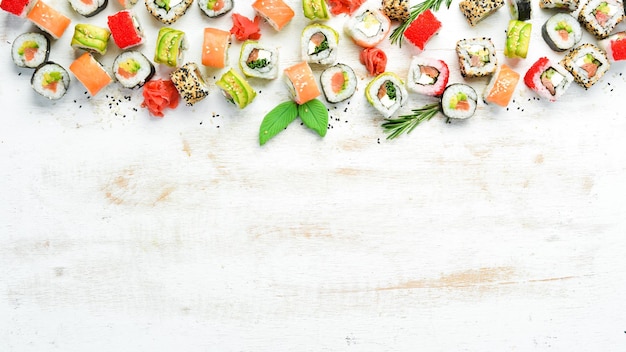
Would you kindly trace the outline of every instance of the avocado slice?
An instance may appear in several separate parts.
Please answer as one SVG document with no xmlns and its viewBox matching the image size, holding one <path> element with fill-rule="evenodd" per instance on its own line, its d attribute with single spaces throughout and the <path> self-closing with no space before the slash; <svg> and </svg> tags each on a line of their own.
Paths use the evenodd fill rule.
<svg viewBox="0 0 626 352">
<path fill-rule="evenodd" d="M 322 20 L 326 20 L 330 18 L 329 12 L 326 4 L 325 0 L 305 0 L 302 2 L 303 6 L 303 10 L 305 17 L 312 20 L 317 19 Z"/>
<path fill-rule="evenodd" d="M 516 56 L 522 58 L 526 58 L 530 42 L 531 32 L 532 27 L 531 23 L 526 23 L 520 31 L 515 52 Z"/>
<path fill-rule="evenodd" d="M 159 39 L 155 53 L 154 61 L 160 63 L 164 63 L 170 66 L 176 66 L 177 61 L 180 50 L 182 40 L 184 39 L 184 32 L 165 27 L 159 31 Z"/>
<path fill-rule="evenodd" d="M 516 20 L 511 20 L 509 23 L 509 27 L 507 31 L 506 43 L 505 48 L 505 53 L 504 51 L 505 56 L 512 58 L 515 57 L 518 39 L 521 31 L 525 24 L 525 22 Z"/>
<path fill-rule="evenodd" d="M 96 51 L 101 54 L 106 53 L 110 33 L 107 29 L 88 24 L 77 24 L 71 42 L 71 46 Z"/>
</svg>

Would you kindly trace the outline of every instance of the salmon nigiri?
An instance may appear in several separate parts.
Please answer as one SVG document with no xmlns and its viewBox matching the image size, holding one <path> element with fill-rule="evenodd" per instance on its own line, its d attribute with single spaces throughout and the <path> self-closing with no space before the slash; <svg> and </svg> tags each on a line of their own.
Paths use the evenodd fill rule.
<svg viewBox="0 0 626 352">
<path fill-rule="evenodd" d="M 484 97 L 484 101 L 489 104 L 493 103 L 503 107 L 506 107 L 511 99 L 515 90 L 517 84 L 520 78 L 520 75 L 508 66 L 506 64 L 502 64 L 493 75 L 489 84 L 485 90 Z"/>
<path fill-rule="evenodd" d="M 231 39 L 231 32 L 213 28 L 204 28 L 204 37 L 202 53 L 202 65 L 217 68 L 225 68 L 228 64 L 228 51 Z"/>
<path fill-rule="evenodd" d="M 252 5 L 255 11 L 269 23 L 275 30 L 280 31 L 285 25 L 291 21 L 295 14 L 292 8 L 283 1 L 281 0 L 256 0 Z"/>
<path fill-rule="evenodd" d="M 112 78 L 102 66 L 89 52 L 84 52 L 80 57 L 73 61 L 69 68 L 71 72 L 75 75 L 78 80 L 82 83 L 92 96 L 94 96 L 103 88 L 112 82 Z"/>
<path fill-rule="evenodd" d="M 306 61 L 294 65 L 285 69 L 284 73 L 286 77 L 286 81 L 296 103 L 301 105 L 319 96 L 320 95 L 320 91 L 318 87 L 317 82 L 310 67 Z"/>
<path fill-rule="evenodd" d="M 66 16 L 40 0 L 37 0 L 32 9 L 28 12 L 27 17 L 33 23 L 56 39 L 60 38 L 70 24 L 71 20 Z"/>
</svg>

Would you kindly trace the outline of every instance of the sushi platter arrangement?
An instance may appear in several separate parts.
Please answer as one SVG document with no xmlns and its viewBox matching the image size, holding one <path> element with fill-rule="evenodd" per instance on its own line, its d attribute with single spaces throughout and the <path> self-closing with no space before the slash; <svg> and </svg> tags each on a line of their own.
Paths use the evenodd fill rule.
<svg viewBox="0 0 626 352">
<path fill-rule="evenodd" d="M 120 90 L 139 97 L 142 111 L 157 117 L 165 116 L 164 109 L 177 109 L 179 100 L 188 107 L 200 106 L 215 91 L 225 98 L 221 108 L 234 115 L 254 113 L 283 128 L 290 122 L 267 113 L 274 107 L 290 99 L 298 106 L 319 99 L 328 109 L 314 117 L 319 124 L 327 126 L 329 108 L 354 100 L 368 104 L 390 138 L 396 138 L 399 121 L 411 122 L 409 132 L 424 119 L 424 111 L 430 118 L 440 112 L 448 121 L 472 117 L 481 106 L 507 107 L 516 95 L 527 94 L 554 104 L 576 82 L 582 89 L 591 89 L 608 72 L 613 64 L 626 59 L 626 32 L 618 28 L 625 15 L 623 2 L 619 0 L 543 0 L 535 4 L 528 0 L 496 0 L 427 1 L 416 3 L 404 0 L 357 1 L 351 0 L 258 0 L 250 3 L 215 0 L 196 1 L 199 9 L 192 7 L 193 0 L 146 0 L 142 5 L 130 0 L 109 4 L 107 0 L 1 0 L 0 7 L 16 26 L 27 30 L 11 39 L 11 60 L 18 69 L 32 69 L 31 89 L 52 103 L 63 100 L 69 90 L 85 90 L 95 101 L 104 91 Z M 447 18 L 465 19 L 454 24 L 459 30 L 453 42 L 438 40 L 450 24 L 440 20 L 447 12 Z M 276 93 L 252 111 L 244 111 L 267 88 Z M 530 50 L 539 47 L 542 56 L 531 55 Z M 162 104 L 150 105 L 159 94 L 168 99 L 156 99 Z M 167 81 L 160 84 L 145 85 L 152 80 Z M 326 128 L 319 129 L 320 136 L 325 136 Z M 150 92 L 151 87 L 160 87 L 158 91 Z M 269 133 L 261 128 L 258 135 Z M 300 37 L 286 37 L 297 32 Z"/>
</svg>

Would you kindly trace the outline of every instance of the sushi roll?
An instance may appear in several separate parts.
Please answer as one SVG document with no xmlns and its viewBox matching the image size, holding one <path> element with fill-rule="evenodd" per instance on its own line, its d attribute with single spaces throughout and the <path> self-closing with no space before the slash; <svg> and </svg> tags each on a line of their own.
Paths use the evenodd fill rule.
<svg viewBox="0 0 626 352">
<path fill-rule="evenodd" d="M 0 9 L 1 9 L 18 17 L 22 18 L 26 16 L 30 8 L 31 2 L 30 0 L 2 0 L 0 3 Z"/>
<path fill-rule="evenodd" d="M 309 65 L 305 60 L 299 63 L 284 69 L 285 82 L 295 102 L 300 105 L 316 98 L 320 95 L 320 91 L 314 75 Z"/>
<path fill-rule="evenodd" d="M 256 96 L 256 92 L 243 77 L 238 74 L 232 69 L 223 74 L 216 84 L 221 90 L 223 95 L 227 100 L 235 105 L 240 109 L 244 108 L 253 101 Z"/>
<path fill-rule="evenodd" d="M 52 36 L 52 38 L 57 39 L 61 37 L 71 22 L 70 18 L 69 18 L 45 3 L 41 0 L 37 0 L 34 5 L 27 14 L 27 18 L 38 27 Z"/>
<path fill-rule="evenodd" d="M 561 63 L 573 76 L 576 83 L 586 89 L 590 88 L 601 79 L 604 74 L 608 71 L 610 64 L 606 55 L 602 50 L 593 44 L 589 43 L 585 43 L 573 49 L 562 59 Z"/>
<path fill-rule="evenodd" d="M 530 0 L 508 0 L 508 3 L 511 17 L 513 20 L 526 21 L 530 20 L 531 16 L 532 8 Z"/>
<path fill-rule="evenodd" d="M 530 41 L 532 24 L 527 22 L 516 20 L 510 20 L 506 37 L 504 55 L 510 58 L 526 58 Z"/>
<path fill-rule="evenodd" d="M 219 17 L 227 13 L 233 9 L 234 4 L 234 0 L 198 0 L 198 4 L 203 13 L 210 18 L 214 18 Z"/>
<path fill-rule="evenodd" d="M 525 85 L 539 95 L 540 97 L 548 100 L 554 102 L 568 89 L 573 81 L 573 76 L 558 63 L 554 63 L 546 57 L 541 57 L 529 68 L 524 77 L 524 81 Z"/>
<path fill-rule="evenodd" d="M 504 0 L 463 0 L 459 3 L 459 7 L 462 13 L 465 17 L 468 23 L 472 26 L 474 26 L 492 14 L 504 5 Z"/>
<path fill-rule="evenodd" d="M 610 36 L 605 39 L 598 41 L 598 46 L 605 51 L 609 60 L 614 62 L 617 61 L 626 60 L 626 31 L 621 31 Z"/>
<path fill-rule="evenodd" d="M 148 11 L 154 18 L 167 25 L 175 22 L 186 13 L 187 10 L 194 0 L 146 0 L 145 5 Z"/>
<path fill-rule="evenodd" d="M 427 10 L 422 13 L 413 21 L 408 26 L 404 33 L 404 39 L 416 47 L 421 51 L 423 50 L 428 40 L 434 36 L 441 29 L 441 22 L 436 18 L 431 10 Z"/>
<path fill-rule="evenodd" d="M 201 63 L 205 66 L 216 68 L 225 68 L 228 64 L 228 52 L 231 42 L 231 32 L 226 31 L 215 28 L 204 28 L 204 34 L 203 45 Z"/>
<path fill-rule="evenodd" d="M 568 50 L 574 47 L 582 38 L 582 28 L 579 22 L 572 16 L 566 13 L 557 13 L 549 18 L 542 27 L 542 36 L 544 40 L 552 50 L 560 52 Z"/>
<path fill-rule="evenodd" d="M 263 46 L 258 41 L 247 40 L 242 45 L 240 53 L 239 62 L 240 68 L 244 74 L 249 77 L 253 77 L 265 79 L 275 79 L 278 75 L 278 59 L 279 55 L 276 49 Z"/>
<path fill-rule="evenodd" d="M 57 100 L 63 97 L 66 93 L 70 84 L 70 78 L 68 72 L 61 66 L 53 62 L 45 62 L 38 67 L 34 72 L 31 79 L 31 86 L 37 93 L 51 100 Z"/>
<path fill-rule="evenodd" d="M 115 43 L 120 49 L 124 50 L 143 44 L 144 40 L 144 34 L 138 19 L 131 10 L 122 10 L 112 15 L 108 16 L 107 23 L 112 36 Z"/>
<path fill-rule="evenodd" d="M 505 108 L 508 105 L 514 93 L 520 78 L 520 75 L 512 69 L 506 64 L 501 64 L 491 78 L 489 84 L 485 87 L 483 98 L 484 102 L 488 104 L 495 104 Z"/>
<path fill-rule="evenodd" d="M 441 96 L 447 85 L 449 76 L 449 69 L 447 65 L 444 61 L 435 59 L 428 58 L 414 57 L 410 64 L 407 80 L 407 85 L 408 89 L 417 93 L 430 96 Z"/>
<path fill-rule="evenodd" d="M 94 16 L 99 13 L 106 8 L 107 4 L 108 4 L 108 0 L 90 0 L 92 1 L 84 0 L 69 0 L 70 5 L 76 13 L 85 17 L 90 17 Z"/>
<path fill-rule="evenodd" d="M 146 82 L 152 78 L 155 73 L 155 67 L 140 51 L 126 51 L 119 54 L 115 59 L 113 63 L 113 73 L 118 82 L 125 88 L 141 88 Z"/>
<path fill-rule="evenodd" d="M 471 117 L 474 115 L 477 105 L 477 95 L 474 89 L 470 85 L 459 83 L 448 85 L 444 91 L 441 101 L 441 110 L 443 115 L 450 119 L 466 119 Z"/>
<path fill-rule="evenodd" d="M 72 48 L 85 50 L 103 55 L 106 53 L 110 34 L 108 29 L 88 24 L 76 24 L 71 42 Z"/>
<path fill-rule="evenodd" d="M 456 45 L 456 51 L 459 61 L 460 70 L 463 77 L 481 77 L 491 75 L 496 71 L 497 65 L 496 53 L 494 45 L 490 38 L 472 38 L 459 40 Z"/>
<path fill-rule="evenodd" d="M 622 0 L 590 0 L 582 7 L 577 18 L 585 28 L 598 39 L 607 38 L 612 31 L 622 20 L 624 16 L 624 8 Z"/>
<path fill-rule="evenodd" d="M 177 69 L 171 73 L 170 78 L 180 95 L 185 101 L 188 106 L 192 105 L 200 101 L 208 96 L 209 92 L 208 86 L 203 77 L 197 64 L 190 62 Z"/>
<path fill-rule="evenodd" d="M 367 101 L 386 118 L 390 117 L 398 111 L 406 102 L 408 98 L 408 94 L 401 79 L 395 74 L 390 72 L 386 72 L 379 75 L 368 83 L 366 87 L 365 93 Z"/>
<path fill-rule="evenodd" d="M 118 0 L 118 3 L 125 9 L 129 9 L 133 7 L 137 2 L 137 0 Z"/>
<path fill-rule="evenodd" d="M 322 24 L 315 23 L 307 26 L 303 29 L 301 40 L 301 51 L 302 59 L 308 62 L 323 65 L 329 65 L 334 64 L 337 60 L 337 51 L 339 38 L 339 34 L 332 28 Z"/>
<path fill-rule="evenodd" d="M 373 47 L 382 41 L 387 35 L 390 30 L 391 24 L 390 20 L 380 9 L 364 7 L 358 10 L 351 16 L 347 20 L 344 25 L 344 30 L 353 41 L 356 44 L 364 48 Z"/>
<path fill-rule="evenodd" d="M 409 17 L 409 0 L 382 0 L 382 11 L 390 20 L 394 21 L 405 22 Z"/>
<path fill-rule="evenodd" d="M 340 63 L 327 68 L 320 74 L 320 80 L 323 93 L 327 101 L 331 103 L 339 103 L 353 96 L 357 87 L 357 78 L 352 68 L 347 65 Z"/>
<path fill-rule="evenodd" d="M 187 48 L 187 40 L 184 32 L 168 27 L 162 27 L 158 33 L 155 55 L 153 61 L 156 63 L 164 64 L 171 67 L 177 67 L 179 63 L 183 61 L 184 52 Z"/>
<path fill-rule="evenodd" d="M 85 52 L 70 64 L 69 69 L 74 75 L 85 87 L 91 96 L 95 96 L 102 89 L 112 82 L 112 78 L 104 68 L 93 56 L 90 52 Z"/>
<path fill-rule="evenodd" d="M 578 8 L 579 0 L 539 0 L 539 7 L 543 9 L 557 9 L 564 10 L 572 12 Z"/>
<path fill-rule="evenodd" d="M 281 31 L 284 26 L 288 24 L 295 15 L 295 13 L 291 7 L 282 0 L 256 0 L 252 5 L 253 9 L 269 24 L 277 31 Z"/>
<path fill-rule="evenodd" d="M 303 11 L 305 17 L 311 20 L 326 20 L 330 19 L 330 14 L 327 7 L 325 0 L 302 0 Z"/>
<path fill-rule="evenodd" d="M 13 42 L 11 50 L 13 62 L 19 67 L 28 68 L 35 68 L 48 60 L 50 49 L 50 39 L 44 34 L 36 32 L 27 32 L 19 35 Z"/>
</svg>

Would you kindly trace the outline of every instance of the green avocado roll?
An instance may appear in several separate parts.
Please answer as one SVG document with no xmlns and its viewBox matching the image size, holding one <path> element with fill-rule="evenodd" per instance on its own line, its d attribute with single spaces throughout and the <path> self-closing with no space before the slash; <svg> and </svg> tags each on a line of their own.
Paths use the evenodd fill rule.
<svg viewBox="0 0 626 352">
<path fill-rule="evenodd" d="M 220 79 L 215 84 L 221 89 L 222 93 L 227 100 L 234 104 L 239 108 L 242 109 L 252 102 L 256 96 L 256 93 L 246 80 L 238 74 L 231 68 L 228 72 L 224 73 Z"/>
<path fill-rule="evenodd" d="M 154 62 L 167 65 L 167 66 L 176 67 L 183 61 L 183 53 L 187 48 L 185 33 L 179 30 L 167 27 L 162 27 L 158 33 L 157 41 L 154 59 Z"/>
<path fill-rule="evenodd" d="M 107 50 L 108 43 L 110 36 L 110 32 L 108 29 L 89 24 L 76 24 L 75 27 L 74 34 L 71 41 L 71 46 L 75 49 L 82 49 L 87 51 L 94 52 L 104 55 Z"/>
</svg>

